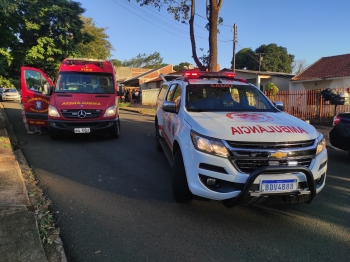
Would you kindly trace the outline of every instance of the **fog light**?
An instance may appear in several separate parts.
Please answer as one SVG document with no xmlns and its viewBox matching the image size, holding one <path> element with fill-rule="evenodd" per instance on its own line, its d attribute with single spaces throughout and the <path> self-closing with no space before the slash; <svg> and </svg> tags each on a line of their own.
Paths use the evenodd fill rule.
<svg viewBox="0 0 350 262">
<path fill-rule="evenodd" d="M 216 183 L 216 179 L 212 178 L 207 178 L 207 181 L 206 182 L 208 186 L 214 186 Z"/>
</svg>

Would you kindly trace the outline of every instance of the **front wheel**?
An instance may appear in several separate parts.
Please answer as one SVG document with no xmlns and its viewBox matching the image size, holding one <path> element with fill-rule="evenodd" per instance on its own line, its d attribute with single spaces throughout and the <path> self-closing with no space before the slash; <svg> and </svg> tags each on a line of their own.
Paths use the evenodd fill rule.
<svg viewBox="0 0 350 262">
<path fill-rule="evenodd" d="M 180 203 L 184 203 L 189 202 L 192 198 L 192 194 L 189 189 L 183 159 L 182 154 L 180 150 L 178 150 L 175 155 L 173 170 L 172 184 L 173 196 L 176 202 Z"/>
<path fill-rule="evenodd" d="M 118 118 L 118 122 L 117 120 L 115 130 L 113 130 L 110 134 L 112 138 L 119 138 L 120 134 L 120 121 Z"/>
</svg>

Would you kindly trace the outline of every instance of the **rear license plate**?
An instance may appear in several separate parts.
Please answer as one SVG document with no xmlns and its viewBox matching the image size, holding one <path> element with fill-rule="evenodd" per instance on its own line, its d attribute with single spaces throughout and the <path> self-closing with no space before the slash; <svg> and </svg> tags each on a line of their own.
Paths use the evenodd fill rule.
<svg viewBox="0 0 350 262">
<path fill-rule="evenodd" d="M 74 133 L 90 133 L 90 128 L 74 128 Z"/>
<path fill-rule="evenodd" d="M 297 190 L 297 179 L 289 179 L 285 180 L 261 180 L 260 187 L 260 192 L 288 192 L 292 191 Z"/>
</svg>

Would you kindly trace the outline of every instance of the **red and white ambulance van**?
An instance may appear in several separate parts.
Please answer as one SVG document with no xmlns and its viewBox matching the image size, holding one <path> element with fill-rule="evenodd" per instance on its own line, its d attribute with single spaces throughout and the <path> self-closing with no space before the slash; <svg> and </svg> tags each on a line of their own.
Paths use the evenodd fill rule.
<svg viewBox="0 0 350 262">
<path fill-rule="evenodd" d="M 120 134 L 120 124 L 115 73 L 114 67 L 110 61 L 84 58 L 67 58 L 62 61 L 54 83 L 50 79 L 48 76 L 39 69 L 25 66 L 21 67 L 21 78 L 22 100 L 27 121 L 29 125 L 43 126 L 48 127 L 49 137 L 55 140 L 61 138 L 66 134 L 99 133 L 108 133 L 114 138 L 118 138 Z"/>
</svg>

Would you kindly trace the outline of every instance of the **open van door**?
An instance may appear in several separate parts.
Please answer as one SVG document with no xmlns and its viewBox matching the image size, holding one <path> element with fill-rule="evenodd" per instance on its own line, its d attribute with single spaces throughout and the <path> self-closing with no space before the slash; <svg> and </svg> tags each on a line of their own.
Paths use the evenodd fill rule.
<svg viewBox="0 0 350 262">
<path fill-rule="evenodd" d="M 43 126 L 47 127 L 48 123 L 48 107 L 52 90 L 53 84 L 49 77 L 46 76 L 40 69 L 28 67 L 21 67 L 21 82 L 22 102 L 25 113 L 26 118 L 29 125 Z"/>
</svg>

